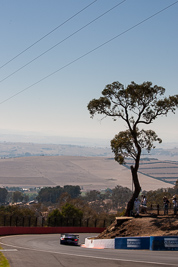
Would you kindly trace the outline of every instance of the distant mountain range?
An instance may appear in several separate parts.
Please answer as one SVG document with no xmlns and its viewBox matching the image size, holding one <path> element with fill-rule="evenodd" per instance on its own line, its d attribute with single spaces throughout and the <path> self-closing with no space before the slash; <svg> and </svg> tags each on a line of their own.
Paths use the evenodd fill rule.
<svg viewBox="0 0 178 267">
<path fill-rule="evenodd" d="M 13 158 L 18 157 L 41 156 L 75 156 L 96 157 L 96 156 L 103 157 L 114 157 L 114 155 L 109 147 L 86 146 L 81 145 L 63 144 L 42 144 L 27 142 L 0 142 L 0 158 Z M 160 160 L 165 160 L 178 161 L 178 147 L 171 148 L 173 149 L 167 148 L 157 148 L 152 150 L 150 154 L 145 151 L 144 150 L 141 157 L 156 158 Z"/>
<path fill-rule="evenodd" d="M 91 147 L 75 145 L 52 144 L 45 144 L 27 143 L 23 143 L 17 142 L 19 143 L 9 142 L 1 142 L 0 145 L 0 158 L 13 158 L 20 157 L 41 156 L 83 156 L 87 157 L 96 156 L 100 156 L 113 157 L 113 153 L 112 153 L 110 148 L 96 147 Z"/>
</svg>

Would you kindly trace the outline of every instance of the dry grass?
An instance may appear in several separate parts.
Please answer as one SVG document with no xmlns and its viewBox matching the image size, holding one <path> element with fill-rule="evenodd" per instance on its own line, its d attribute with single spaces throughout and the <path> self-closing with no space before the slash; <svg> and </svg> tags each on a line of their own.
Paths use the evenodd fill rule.
<svg viewBox="0 0 178 267">
<path fill-rule="evenodd" d="M 132 183 L 130 170 L 114 161 L 114 159 L 105 157 L 89 157 L 67 156 L 38 156 L 34 157 L 28 157 L 5 159 L 0 159 L 0 185 L 4 186 L 39 187 L 50 186 L 78 185 L 85 190 L 99 190 L 109 188 L 113 188 L 118 185 L 132 189 Z M 154 179 L 143 174 L 139 174 L 139 179 L 141 184 L 142 190 L 155 190 L 159 188 L 163 188 L 172 187 L 173 185 Z"/>
<path fill-rule="evenodd" d="M 174 216 L 160 216 L 158 217 L 151 217 L 133 218 L 130 220 L 124 222 L 120 225 L 117 225 L 117 221 L 116 221 L 100 234 L 95 238 L 99 238 L 103 239 L 119 237 L 136 236 L 159 236 L 178 235 L 178 217 Z"/>
</svg>

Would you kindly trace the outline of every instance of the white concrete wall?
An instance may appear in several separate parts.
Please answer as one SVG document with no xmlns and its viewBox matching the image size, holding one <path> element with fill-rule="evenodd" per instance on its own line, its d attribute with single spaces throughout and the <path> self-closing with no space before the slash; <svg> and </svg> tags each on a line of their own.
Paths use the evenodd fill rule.
<svg viewBox="0 0 178 267">
<path fill-rule="evenodd" d="M 85 238 L 85 247 L 92 248 L 113 248 L 114 250 L 115 246 L 115 239 L 93 239 Z"/>
</svg>

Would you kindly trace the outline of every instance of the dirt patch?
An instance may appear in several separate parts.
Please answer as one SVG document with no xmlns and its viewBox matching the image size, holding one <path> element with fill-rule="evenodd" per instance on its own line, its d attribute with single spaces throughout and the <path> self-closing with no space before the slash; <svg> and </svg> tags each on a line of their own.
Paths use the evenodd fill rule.
<svg viewBox="0 0 178 267">
<path fill-rule="evenodd" d="M 138 236 L 167 236 L 178 235 L 178 216 L 171 217 L 167 216 L 162 216 L 160 217 L 145 217 L 133 218 L 130 220 L 124 222 L 120 225 L 118 225 L 118 221 L 116 220 L 104 231 L 95 238 L 102 239 L 108 239 L 117 237 Z"/>
</svg>

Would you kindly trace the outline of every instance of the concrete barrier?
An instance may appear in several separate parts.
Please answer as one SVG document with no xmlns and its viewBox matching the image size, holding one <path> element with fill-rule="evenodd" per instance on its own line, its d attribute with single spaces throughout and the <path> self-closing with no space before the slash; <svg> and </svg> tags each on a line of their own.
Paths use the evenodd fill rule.
<svg viewBox="0 0 178 267">
<path fill-rule="evenodd" d="M 91 248 L 105 248 L 124 249 L 145 250 L 178 250 L 178 236 L 153 236 L 149 237 L 118 237 L 111 239 L 98 239 L 86 238 L 84 247 Z"/>
<path fill-rule="evenodd" d="M 85 247 L 90 248 L 104 249 L 105 248 L 113 248 L 114 250 L 115 246 L 115 239 L 98 239 L 86 238 L 85 241 Z"/>
<path fill-rule="evenodd" d="M 119 238 L 115 238 L 115 249 L 140 249 L 138 250 L 145 249 L 149 249 L 150 245 L 150 237 L 117 237 Z"/>
<path fill-rule="evenodd" d="M 151 236 L 150 239 L 150 250 L 176 250 L 177 252 L 178 248 L 178 236 Z"/>
</svg>

